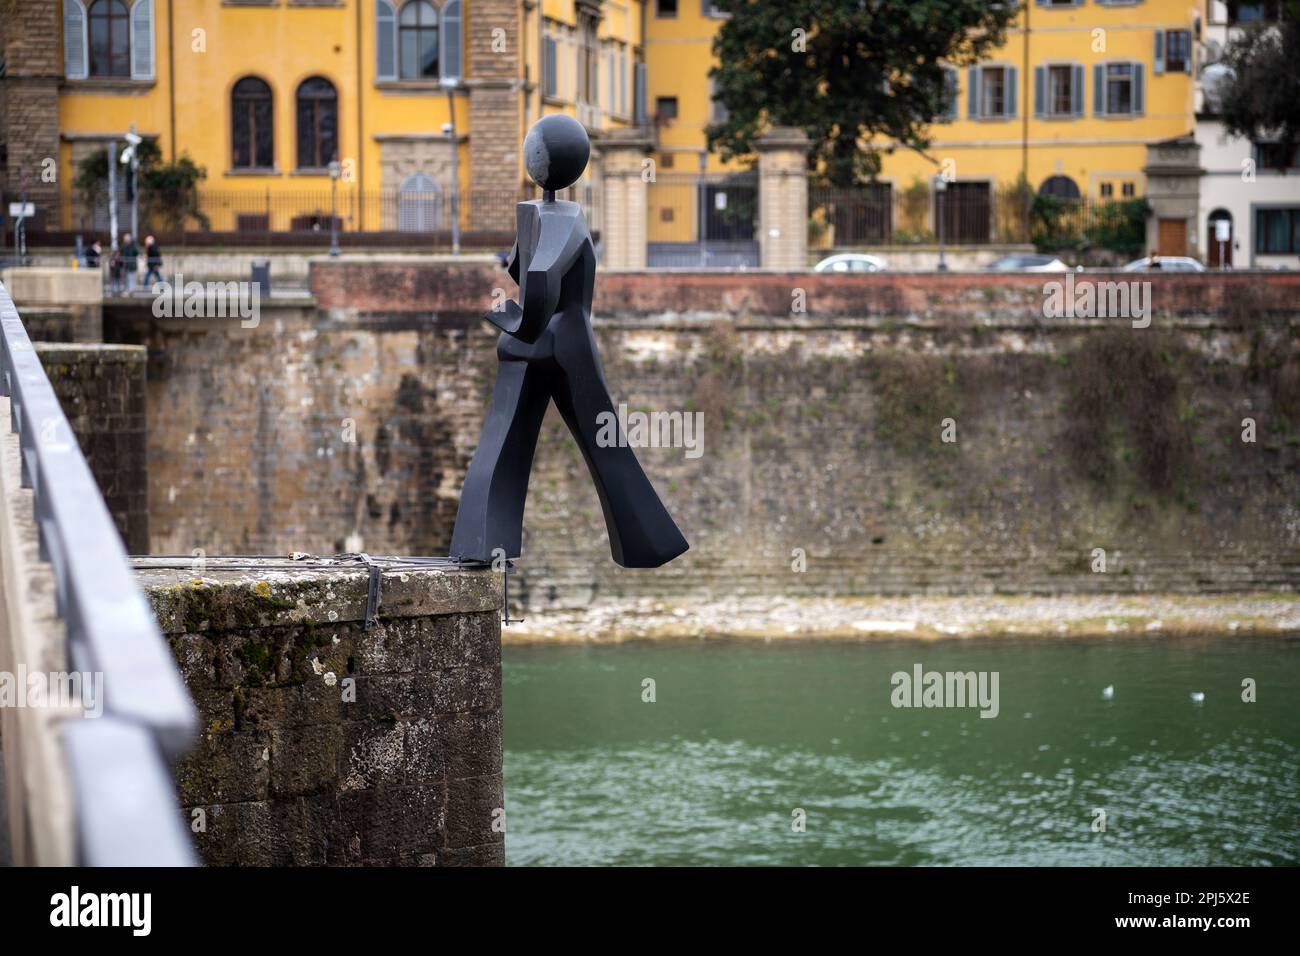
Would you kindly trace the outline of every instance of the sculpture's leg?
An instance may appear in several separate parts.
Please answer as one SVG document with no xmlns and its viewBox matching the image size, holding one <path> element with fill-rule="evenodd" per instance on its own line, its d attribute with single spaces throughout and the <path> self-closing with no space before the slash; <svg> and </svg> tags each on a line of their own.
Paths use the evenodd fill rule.
<svg viewBox="0 0 1300 956">
<path fill-rule="evenodd" d="M 686 551 L 689 546 L 646 477 L 630 447 L 602 447 L 597 441 L 603 412 L 616 415 L 601 371 L 589 330 L 573 330 L 579 334 L 556 335 L 555 357 L 557 366 L 552 383 L 552 397 L 582 452 L 601 501 L 614 561 L 624 567 L 650 568 L 662 565 Z"/>
<path fill-rule="evenodd" d="M 505 557 L 513 559 L 520 555 L 523 517 L 530 471 L 539 431 L 550 398 L 544 372 L 525 360 L 500 361 L 491 407 L 464 482 L 449 555 L 467 560 L 491 561 L 497 548 L 503 549 Z"/>
</svg>

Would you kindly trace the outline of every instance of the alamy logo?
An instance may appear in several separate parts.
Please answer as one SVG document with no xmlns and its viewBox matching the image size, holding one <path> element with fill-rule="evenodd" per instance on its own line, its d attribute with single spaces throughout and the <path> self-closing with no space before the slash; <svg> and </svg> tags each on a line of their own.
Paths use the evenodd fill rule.
<svg viewBox="0 0 1300 956">
<path fill-rule="evenodd" d="M 99 718 L 103 711 L 103 672 L 29 672 L 25 666 L 20 664 L 16 672 L 0 671 L 0 708 L 59 708 L 81 707 L 84 717 Z"/>
<path fill-rule="evenodd" d="M 1049 318 L 1124 318 L 1132 320 L 1132 328 L 1147 328 L 1151 322 L 1151 283 L 1147 281 L 1111 281 L 1101 282 L 1082 280 L 1076 283 L 1073 273 L 1067 273 L 1063 281 L 1047 282 L 1044 287 L 1044 317 Z"/>
<path fill-rule="evenodd" d="M 599 429 L 596 439 L 598 447 L 657 448 L 661 447 L 684 448 L 686 459 L 699 459 L 703 452 L 703 412 L 629 412 L 625 403 L 619 403 L 618 412 L 604 411 L 597 414 L 596 421 Z"/>
<path fill-rule="evenodd" d="M 951 672 L 923 671 L 922 664 L 916 663 L 912 672 L 898 671 L 891 676 L 891 704 L 896 708 L 980 708 L 980 718 L 995 718 L 1000 711 L 999 694 L 1000 672 Z"/>
<path fill-rule="evenodd" d="M 152 308 L 154 316 L 160 318 L 240 318 L 242 328 L 256 328 L 260 322 L 260 283 L 239 281 L 201 283 L 197 281 L 185 282 L 182 274 L 176 273 L 173 283 L 159 282 L 154 284 L 152 290 L 155 296 Z"/>
<path fill-rule="evenodd" d="M 51 897 L 50 924 L 55 927 L 131 927 L 134 936 L 148 936 L 151 931 L 151 893 L 81 893 L 78 886 L 73 885 L 69 893 L 58 893 Z"/>
</svg>

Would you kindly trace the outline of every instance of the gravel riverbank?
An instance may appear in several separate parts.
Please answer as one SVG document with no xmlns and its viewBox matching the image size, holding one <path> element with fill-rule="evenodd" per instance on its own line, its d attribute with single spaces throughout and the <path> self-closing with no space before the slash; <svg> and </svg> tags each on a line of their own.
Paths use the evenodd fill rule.
<svg viewBox="0 0 1300 956">
<path fill-rule="evenodd" d="M 1246 631 L 1258 633 L 1300 632 L 1300 593 L 1268 593 L 1204 597 L 1172 594 L 1025 596 L 1004 595 L 839 599 L 739 598 L 699 604 L 674 604 L 649 601 L 598 604 L 586 609 L 525 613 L 525 621 L 501 628 L 504 643 L 518 644 L 554 641 L 607 642 L 646 639 L 739 638 L 773 640 L 785 638 L 858 639 L 881 637 L 931 639 L 950 637 L 1027 636 L 1096 636 L 1159 633 L 1185 635 Z"/>
</svg>

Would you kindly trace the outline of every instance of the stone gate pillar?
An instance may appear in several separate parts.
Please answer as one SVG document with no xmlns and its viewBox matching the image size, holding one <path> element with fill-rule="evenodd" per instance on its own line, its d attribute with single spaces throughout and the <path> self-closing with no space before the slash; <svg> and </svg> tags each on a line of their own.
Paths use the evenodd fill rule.
<svg viewBox="0 0 1300 956">
<path fill-rule="evenodd" d="M 611 131 L 601 140 L 604 178 L 604 218 L 602 229 L 604 255 L 603 268 L 609 270 L 633 270 L 646 268 L 647 230 L 647 181 L 645 177 L 646 159 L 653 145 L 652 139 L 639 129 L 620 129 Z"/>
<path fill-rule="evenodd" d="M 809 142 L 802 130 L 792 127 L 774 127 L 758 139 L 755 144 L 759 157 L 759 218 L 757 226 L 761 266 L 768 269 L 801 270 L 807 267 L 807 184 L 806 161 Z"/>
</svg>

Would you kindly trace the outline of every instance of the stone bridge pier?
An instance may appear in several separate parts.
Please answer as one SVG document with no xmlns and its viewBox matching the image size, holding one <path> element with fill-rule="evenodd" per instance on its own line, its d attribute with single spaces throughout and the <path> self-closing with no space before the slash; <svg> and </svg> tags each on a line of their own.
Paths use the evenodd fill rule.
<svg viewBox="0 0 1300 956">
<path fill-rule="evenodd" d="M 504 804 L 502 783 L 500 633 L 501 575 L 487 570 L 375 557 L 370 569 L 358 559 L 206 558 L 198 568 L 192 559 L 134 558 L 137 574 L 199 711 L 199 741 L 176 771 L 180 802 L 200 858 L 209 865 L 497 865 L 504 864 Z"/>
</svg>

